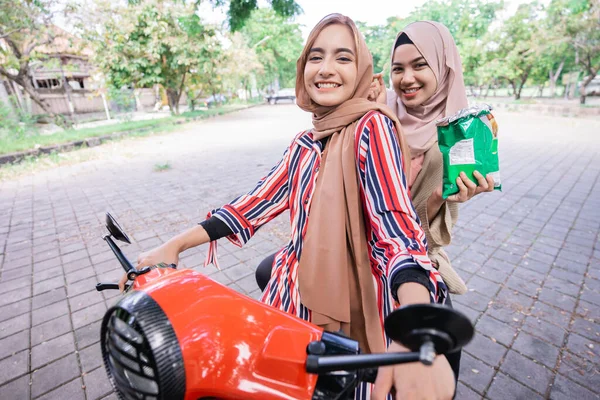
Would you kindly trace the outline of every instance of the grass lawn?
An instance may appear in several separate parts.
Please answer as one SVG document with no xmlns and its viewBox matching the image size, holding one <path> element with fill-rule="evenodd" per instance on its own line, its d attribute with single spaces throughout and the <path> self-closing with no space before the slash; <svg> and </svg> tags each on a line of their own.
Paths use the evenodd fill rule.
<svg viewBox="0 0 600 400">
<path fill-rule="evenodd" d="M 42 135 L 36 132 L 19 136 L 6 137 L 0 140 L 0 155 L 29 150 L 38 147 L 67 143 L 84 139 L 103 136 L 121 132 L 130 131 L 136 136 L 166 131 L 174 126 L 179 122 L 189 121 L 193 119 L 201 119 L 216 115 L 220 115 L 246 107 L 242 104 L 231 104 L 208 109 L 182 113 L 181 115 L 150 120 L 132 121 L 123 122 L 95 127 L 78 129 L 69 129 L 47 135 Z"/>
</svg>

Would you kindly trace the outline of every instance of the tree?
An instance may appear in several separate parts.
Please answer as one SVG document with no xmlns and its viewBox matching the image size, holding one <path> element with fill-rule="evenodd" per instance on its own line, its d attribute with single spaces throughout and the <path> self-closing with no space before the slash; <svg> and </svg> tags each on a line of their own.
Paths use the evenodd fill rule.
<svg viewBox="0 0 600 400">
<path fill-rule="evenodd" d="M 47 55 L 39 50 L 50 47 L 59 39 L 66 34 L 54 25 L 54 20 L 57 14 L 69 15 L 75 10 L 71 4 L 65 4 L 56 0 L 0 0 L 0 75 L 21 87 L 29 96 L 49 117 L 54 119 L 61 126 L 69 125 L 70 123 L 52 112 L 49 105 L 39 94 L 33 85 L 32 76 L 33 66 L 49 62 Z"/>
<path fill-rule="evenodd" d="M 558 25 L 556 25 L 560 31 L 567 39 L 568 44 L 574 48 L 575 52 L 575 61 L 582 69 L 586 75 L 580 87 L 580 103 L 585 105 L 586 99 L 586 87 L 593 80 L 600 70 L 600 3 L 596 0 L 554 0 L 551 4 L 550 8 L 551 12 L 550 15 L 557 21 Z"/>
<path fill-rule="evenodd" d="M 502 1 L 467 0 L 431 0 L 412 12 L 407 18 L 401 19 L 391 16 L 383 26 L 369 26 L 360 22 L 356 23 L 363 34 L 373 57 L 375 71 L 383 71 L 384 75 L 389 77 L 391 52 L 394 39 L 403 28 L 410 23 L 420 20 L 429 20 L 439 22 L 447 26 L 453 36 L 461 54 L 464 68 L 465 81 L 467 85 L 481 86 L 481 80 L 476 71 L 484 61 L 486 52 L 485 47 L 486 43 L 485 36 L 491 24 L 495 19 L 497 11 L 502 8 Z"/>
<path fill-rule="evenodd" d="M 226 62 L 223 71 L 225 86 L 235 91 L 240 88 L 244 90 L 248 98 L 252 97 L 252 92 L 253 86 L 257 81 L 257 77 L 261 77 L 264 72 L 264 67 L 257 55 L 255 49 L 249 46 L 248 41 L 240 32 L 235 32 L 231 37 L 231 44 L 226 51 Z"/>
<path fill-rule="evenodd" d="M 260 8 L 253 12 L 240 32 L 247 40 L 248 45 L 254 49 L 265 72 L 259 78 L 259 85 L 263 88 L 268 87 L 278 80 L 281 87 L 291 87 L 295 86 L 296 68 L 296 61 L 303 48 L 301 31 L 298 24 L 276 14 L 272 9 Z"/>
<path fill-rule="evenodd" d="M 493 34 L 489 45 L 492 49 L 491 54 L 492 59 L 500 61 L 495 64 L 494 72 L 497 77 L 509 83 L 512 88 L 515 100 L 520 100 L 522 90 L 539 58 L 539 54 L 536 50 L 535 44 L 539 40 L 540 24 L 540 13 L 541 9 L 536 2 L 521 4 L 514 15 L 508 18 L 500 28 Z"/>
<path fill-rule="evenodd" d="M 223 86 L 223 70 L 227 61 L 227 55 L 222 47 L 220 42 L 215 39 L 205 45 L 202 51 L 197 55 L 198 59 L 197 66 L 192 69 L 186 82 L 185 89 L 192 111 L 195 107 L 195 103 L 197 99 L 209 93 L 215 95 L 222 92 Z"/>
<path fill-rule="evenodd" d="M 88 35 L 95 44 L 97 65 L 105 72 L 108 83 L 116 88 L 127 87 L 139 88 L 148 87 L 158 84 L 163 86 L 166 92 L 170 109 L 175 114 L 179 114 L 179 101 L 185 87 L 186 80 L 192 70 L 198 69 L 203 60 L 211 59 L 215 33 L 214 29 L 203 25 L 192 6 L 155 0 L 145 0 L 129 6 L 120 6 L 108 3 L 101 4 L 101 12 L 108 16 L 97 31 L 89 31 Z"/>
<path fill-rule="evenodd" d="M 503 6 L 503 1 L 467 0 L 436 0 L 427 2 L 413 12 L 405 22 L 406 23 L 418 20 L 430 20 L 439 22 L 445 25 L 453 36 L 461 55 L 464 72 L 464 78 L 466 86 L 481 86 L 485 83 L 477 73 L 486 59 L 487 33 L 498 12 Z"/>
<path fill-rule="evenodd" d="M 228 24 L 231 31 L 233 32 L 241 30 L 245 25 L 247 21 L 255 10 L 259 8 L 257 0 L 208 0 L 215 6 L 227 6 Z M 293 0 L 268 0 L 273 11 L 278 15 L 286 19 L 296 16 L 302 12 L 301 7 Z M 179 2 L 184 4 L 193 3 L 197 8 L 203 0 L 179 0 Z M 127 0 L 131 4 L 137 4 L 141 0 Z"/>
<path fill-rule="evenodd" d="M 397 33 L 396 29 L 401 29 L 397 26 L 400 20 L 394 17 L 388 19 L 387 23 L 383 25 L 370 26 L 362 22 L 358 21 L 356 23 L 359 30 L 363 35 L 368 47 L 372 54 L 373 58 L 374 73 L 383 72 L 385 77 L 389 75 L 391 60 L 391 48 Z"/>
</svg>

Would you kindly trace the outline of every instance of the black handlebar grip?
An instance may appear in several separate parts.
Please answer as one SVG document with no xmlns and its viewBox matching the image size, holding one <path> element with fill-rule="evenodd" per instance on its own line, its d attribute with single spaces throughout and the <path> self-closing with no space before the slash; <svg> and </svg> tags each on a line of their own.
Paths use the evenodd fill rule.
<svg viewBox="0 0 600 400">
<path fill-rule="evenodd" d="M 96 285 L 96 289 L 97 291 L 110 290 L 118 290 L 119 288 L 118 284 L 108 283 L 99 283 Z"/>
</svg>

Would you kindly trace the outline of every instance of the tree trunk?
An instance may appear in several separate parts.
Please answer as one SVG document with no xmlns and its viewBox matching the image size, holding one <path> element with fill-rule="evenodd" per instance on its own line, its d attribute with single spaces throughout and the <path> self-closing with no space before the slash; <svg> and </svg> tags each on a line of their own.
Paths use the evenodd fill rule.
<svg viewBox="0 0 600 400">
<path fill-rule="evenodd" d="M 585 104 L 587 95 L 586 94 L 586 88 L 589 83 L 594 79 L 595 75 L 596 74 L 589 74 L 589 75 L 582 83 L 580 90 L 580 104 Z"/>
<path fill-rule="evenodd" d="M 519 83 L 517 88 L 515 89 L 517 90 L 515 99 L 518 100 L 521 98 L 521 93 L 525 83 L 528 77 L 529 72 L 526 72 Z"/>
<path fill-rule="evenodd" d="M 512 81 L 510 81 L 511 86 L 513 89 L 513 95 L 515 100 L 519 100 L 520 98 L 520 90 L 517 90 L 517 87 L 516 82 Z"/>
<path fill-rule="evenodd" d="M 192 92 L 188 92 L 187 95 L 188 102 L 190 110 L 188 111 L 195 111 L 196 99 L 198 98 L 194 96 Z"/>
<path fill-rule="evenodd" d="M 170 110 L 172 114 L 177 114 L 178 112 L 177 105 L 178 101 L 177 100 L 178 96 L 177 95 L 177 91 L 170 88 L 166 88 L 167 96 Z"/>
<path fill-rule="evenodd" d="M 565 60 L 563 59 L 554 74 L 553 75 L 552 70 L 549 71 L 550 91 L 550 98 L 554 98 L 555 94 L 556 86 L 557 81 L 561 73 L 564 66 Z"/>
<path fill-rule="evenodd" d="M 135 85 L 133 91 L 133 92 L 136 105 L 136 111 L 141 112 L 145 112 L 145 110 L 140 98 L 140 93 L 139 89 L 135 88 Z"/>
<path fill-rule="evenodd" d="M 176 92 L 176 105 L 175 110 L 176 108 L 176 114 L 179 115 L 179 105 L 181 97 L 183 93 L 185 81 L 187 73 L 187 71 L 184 71 L 181 82 L 177 91 Z"/>
<path fill-rule="evenodd" d="M 486 87 L 483 97 L 487 99 L 487 98 L 489 95 L 489 93 L 491 85 L 489 83 Z"/>
<path fill-rule="evenodd" d="M 512 88 L 512 93 L 516 101 L 517 99 L 518 101 L 517 86 L 516 81 L 507 79 L 508 83 L 509 83 L 511 88 Z"/>
</svg>

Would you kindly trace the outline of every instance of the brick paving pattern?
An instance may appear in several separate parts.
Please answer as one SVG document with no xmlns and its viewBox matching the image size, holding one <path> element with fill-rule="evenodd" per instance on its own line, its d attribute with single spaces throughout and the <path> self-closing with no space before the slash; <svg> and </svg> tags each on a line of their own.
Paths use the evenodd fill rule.
<svg viewBox="0 0 600 400">
<path fill-rule="evenodd" d="M 100 239 L 104 231 L 104 212 L 111 211 L 134 242 L 122 248 L 131 259 L 205 217 L 207 211 L 246 191 L 280 156 L 294 133 L 311 123 L 309 117 L 291 105 L 257 107 L 201 123 L 169 135 L 121 141 L 96 148 L 98 158 L 0 182 L 0 399 L 116 399 L 102 367 L 99 346 L 99 324 L 105 310 L 119 298 L 118 292 L 95 292 L 95 283 L 116 281 L 123 273 L 106 244 Z M 476 325 L 477 336 L 464 350 L 457 399 L 600 399 L 599 357 L 600 353 L 600 136 L 600 121 L 497 112 L 501 133 L 501 166 L 504 191 L 480 196 L 463 205 L 452 245 L 448 249 L 454 265 L 469 286 L 468 294 L 453 297 L 456 307 L 470 317 Z M 261 230 L 242 250 L 222 240 L 219 249 L 222 272 L 212 266 L 202 268 L 206 246 L 183 253 L 181 267 L 197 269 L 214 279 L 254 298 L 259 295 L 253 273 L 258 262 L 283 244 L 289 231 L 286 213 Z M 170 168 L 158 172 L 154 166 L 169 161 Z"/>
</svg>

